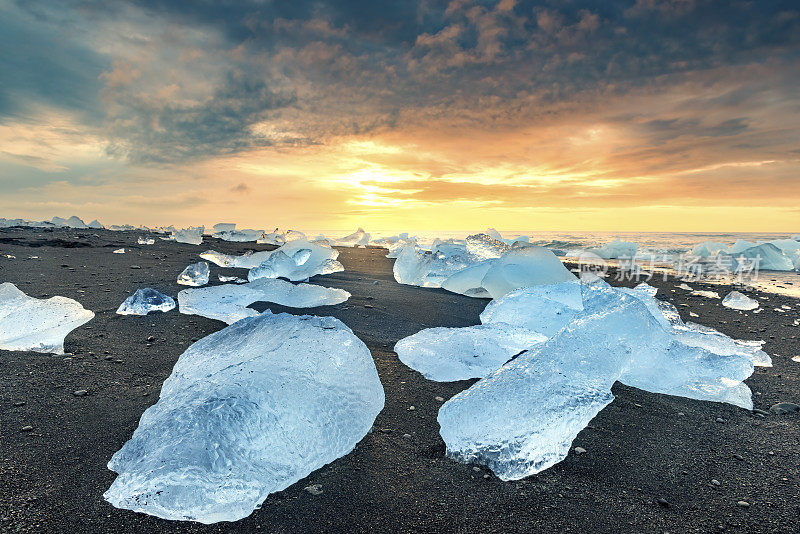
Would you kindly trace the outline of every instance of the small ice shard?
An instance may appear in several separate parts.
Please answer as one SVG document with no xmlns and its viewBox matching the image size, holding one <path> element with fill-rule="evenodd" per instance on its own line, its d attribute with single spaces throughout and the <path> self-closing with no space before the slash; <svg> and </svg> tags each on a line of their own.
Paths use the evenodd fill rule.
<svg viewBox="0 0 800 534">
<path fill-rule="evenodd" d="M 212 226 L 212 230 L 213 228 L 213 233 L 228 232 L 232 232 L 236 230 L 236 223 L 218 223 Z"/>
<path fill-rule="evenodd" d="M 104 229 L 104 227 L 97 219 L 91 221 L 91 222 L 87 224 L 87 228 L 96 229 Z"/>
<path fill-rule="evenodd" d="M 694 291 L 694 289 L 690 286 L 688 284 L 682 283 L 677 286 L 677 287 L 684 290 L 689 291 Z"/>
<path fill-rule="evenodd" d="M 218 278 L 220 282 L 226 283 L 231 282 L 239 284 L 246 283 L 247 283 L 247 280 L 239 277 L 233 276 L 227 276 L 219 274 L 218 273 Z"/>
<path fill-rule="evenodd" d="M 300 231 L 296 230 L 289 229 L 285 234 L 285 238 L 286 242 L 294 241 L 299 240 L 307 240 L 306 234 Z"/>
<path fill-rule="evenodd" d="M 729 308 L 740 310 L 753 310 L 759 307 L 759 302 L 737 291 L 731 291 L 722 301 L 722 305 Z"/>
<path fill-rule="evenodd" d="M 119 249 L 113 250 L 113 253 L 116 254 L 124 254 L 125 252 L 125 248 L 121 248 Z"/>
<path fill-rule="evenodd" d="M 208 524 L 241 519 L 251 514 L 272 493 L 280 491 L 334 460 L 348 454 L 369 431 L 384 405 L 384 392 L 368 347 L 340 321 L 332 317 L 299 316 L 267 313 L 238 322 L 193 344 L 181 355 L 162 388 L 158 402 L 145 411 L 131 439 L 112 458 L 107 467 L 119 474 L 103 497 L 115 506 L 173 520 L 190 520 Z"/>
<path fill-rule="evenodd" d="M 398 341 L 394 348 L 400 360 L 409 367 L 423 374 L 427 379 L 437 381 L 453 381 L 484 377 L 494 371 L 522 351 L 527 350 L 542 342 L 546 341 L 546 337 L 526 328 L 522 328 L 503 323 L 480 325 L 462 328 L 447 328 L 439 327 L 426 329 Z"/>
<path fill-rule="evenodd" d="M 692 293 L 694 295 L 701 296 L 707 298 L 711 298 L 716 299 L 720 298 L 719 294 L 717 292 L 705 290 L 693 290 Z"/>
<path fill-rule="evenodd" d="M 370 234 L 365 232 L 362 228 L 358 228 L 354 233 L 339 239 L 335 240 L 334 244 L 337 246 L 348 247 L 364 247 L 368 245 L 370 241 Z"/>
<path fill-rule="evenodd" d="M 192 286 L 202 286 L 208 283 L 210 274 L 209 264 L 204 261 L 188 265 L 178 277 L 177 282 L 178 284 Z"/>
<path fill-rule="evenodd" d="M 761 350 L 713 331 L 705 331 L 698 325 L 682 325 L 667 306 L 664 316 L 657 301 L 652 307 L 646 302 L 655 301 L 646 289 L 619 291 L 602 282 L 583 285 L 583 312 L 547 341 L 520 355 L 468 389 L 452 398 L 440 408 L 438 419 L 449 456 L 460 461 L 486 464 L 503 480 L 519 479 L 547 468 L 565 458 L 575 436 L 599 411 L 613 400 L 611 386 L 616 381 L 648 391 L 728 403 L 752 409 L 750 391 L 742 381 L 752 374 L 754 362 Z M 653 315 L 653 308 L 660 315 L 660 319 Z"/>
<path fill-rule="evenodd" d="M 137 243 L 140 245 L 152 245 L 155 243 L 155 239 L 150 237 L 141 236 L 137 239 Z"/>
<path fill-rule="evenodd" d="M 126 315 L 146 315 L 152 311 L 166 312 L 175 308 L 176 304 L 173 298 L 151 288 L 139 289 L 124 301 L 116 311 L 117 314 Z"/>
<path fill-rule="evenodd" d="M 204 316 L 231 324 L 243 318 L 258 315 L 257 311 L 247 306 L 256 302 L 268 302 L 296 308 L 305 308 L 339 304 L 346 301 L 351 295 L 345 290 L 304 283 L 294 284 L 284 280 L 261 278 L 249 283 L 239 285 L 227 284 L 195 289 L 185 289 L 178 293 L 179 313 Z"/>
<path fill-rule="evenodd" d="M 235 224 L 229 223 L 219 223 L 213 227 L 214 230 L 211 236 L 225 241 L 236 242 L 256 242 L 264 235 L 264 230 L 244 229 L 236 230 Z"/>
<path fill-rule="evenodd" d="M 260 244 L 265 244 L 281 246 L 286 243 L 286 238 L 284 234 L 279 232 L 277 227 L 274 232 L 268 233 L 264 233 L 256 242 Z"/>
<path fill-rule="evenodd" d="M 84 308 L 81 304 L 74 300 L 60 296 L 43 299 L 29 297 L 12 283 L 0 283 L 0 349 L 60 354 L 64 353 L 64 338 L 73 330 L 95 317 L 93 312 Z"/>
<path fill-rule="evenodd" d="M 577 279 L 550 250 L 537 246 L 525 246 L 517 248 L 512 248 L 495 261 L 486 273 L 481 283 L 481 287 L 485 288 L 492 298 L 498 298 L 515 289 L 534 285 L 547 284 L 552 284 L 564 281 L 573 281 Z"/>
<path fill-rule="evenodd" d="M 617 239 L 598 248 L 591 248 L 586 251 L 590 252 L 604 259 L 630 259 L 635 257 L 638 247 L 637 243 L 622 241 L 619 237 Z"/>
</svg>

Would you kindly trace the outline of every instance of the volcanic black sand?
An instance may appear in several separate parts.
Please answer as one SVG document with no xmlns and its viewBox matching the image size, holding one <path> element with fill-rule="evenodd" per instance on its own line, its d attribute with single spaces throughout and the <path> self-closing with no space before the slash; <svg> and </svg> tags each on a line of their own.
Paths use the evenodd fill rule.
<svg viewBox="0 0 800 534">
<path fill-rule="evenodd" d="M 261 305 L 260 309 L 336 316 L 370 347 L 386 392 L 386 407 L 354 451 L 268 499 L 259 510 L 240 522 L 209 525 L 167 521 L 113 507 L 101 498 L 115 477 L 105 464 L 133 433 L 144 409 L 156 402 L 161 385 L 181 353 L 194 341 L 224 327 L 223 323 L 174 311 L 141 317 L 115 315 L 117 306 L 136 289 L 150 286 L 175 297 L 180 288 L 175 277 L 205 249 L 234 253 L 271 247 L 207 239 L 201 247 L 158 240 L 153 246 L 136 245 L 137 232 L 20 229 L 0 230 L 0 282 L 11 281 L 32 297 L 67 295 L 97 313 L 95 318 L 66 337 L 66 356 L 0 350 L 0 530 L 4 532 L 420 532 L 797 532 L 800 527 L 800 415 L 759 414 L 728 405 L 648 393 L 616 384 L 614 401 L 580 433 L 573 444 L 586 450 L 541 473 L 516 482 L 501 482 L 483 467 L 460 464 L 446 458 L 436 419 L 441 402 L 472 384 L 430 382 L 398 361 L 391 349 L 397 340 L 428 326 L 473 326 L 487 301 L 429 289 L 396 284 L 383 248 L 342 249 L 340 258 L 347 271 L 311 280 L 352 292 L 351 300 L 336 306 L 303 310 Z M 799 353 L 796 300 L 771 295 L 758 315 L 723 308 L 719 302 L 675 289 L 676 281 L 652 280 L 660 296 L 677 304 L 683 318 L 711 326 L 735 338 L 766 340 L 765 350 L 773 357 L 774 368 L 758 368 L 749 381 L 756 408 L 766 410 L 779 401 L 800 402 L 800 364 L 790 360 Z M 212 284 L 218 273 L 242 275 L 245 271 L 212 267 Z M 303 488 L 319 483 L 323 493 L 314 495 Z M 791 312 L 774 312 L 782 304 L 792 304 Z M 708 287 L 724 295 L 730 288 Z M 88 390 L 87 396 L 74 396 L 75 390 Z M 125 246 L 125 255 L 111 252 Z"/>
</svg>

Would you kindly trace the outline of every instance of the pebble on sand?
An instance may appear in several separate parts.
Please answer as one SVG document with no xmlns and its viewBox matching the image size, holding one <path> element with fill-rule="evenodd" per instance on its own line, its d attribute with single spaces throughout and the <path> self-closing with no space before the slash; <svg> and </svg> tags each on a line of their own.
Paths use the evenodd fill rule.
<svg viewBox="0 0 800 534">
<path fill-rule="evenodd" d="M 319 484 L 314 484 L 305 487 L 304 490 L 312 495 L 319 495 L 323 493 L 322 486 Z"/>
</svg>

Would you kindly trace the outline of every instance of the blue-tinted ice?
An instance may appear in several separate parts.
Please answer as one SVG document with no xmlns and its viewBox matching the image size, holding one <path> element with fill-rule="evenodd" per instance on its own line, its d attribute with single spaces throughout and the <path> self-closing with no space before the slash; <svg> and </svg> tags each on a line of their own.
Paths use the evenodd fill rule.
<svg viewBox="0 0 800 534">
<path fill-rule="evenodd" d="M 151 288 L 138 289 L 138 290 L 121 304 L 116 313 L 124 315 L 146 315 L 152 311 L 166 312 L 175 308 L 176 304 L 173 298 Z"/>
</svg>

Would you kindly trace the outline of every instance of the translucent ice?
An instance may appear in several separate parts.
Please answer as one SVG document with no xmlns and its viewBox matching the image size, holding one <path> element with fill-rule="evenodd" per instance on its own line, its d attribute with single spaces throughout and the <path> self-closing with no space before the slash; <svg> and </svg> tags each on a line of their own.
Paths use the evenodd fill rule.
<svg viewBox="0 0 800 534">
<path fill-rule="evenodd" d="M 257 311 L 246 306 L 256 302 L 268 302 L 296 308 L 305 308 L 338 304 L 346 301 L 351 295 L 345 290 L 304 283 L 297 284 L 277 279 L 262 278 L 245 284 L 227 284 L 195 289 L 184 289 L 178 295 L 180 313 L 198 315 L 219 320 L 231 324 L 243 318 L 258 315 Z"/>
<path fill-rule="evenodd" d="M 491 301 L 480 315 L 480 319 L 483 324 L 493 324 L 504 323 L 526 328 L 549 337 L 557 333 L 583 311 L 581 284 L 576 280 L 554 284 L 544 284 L 521 288 L 508 293 L 498 299 Z"/>
<path fill-rule="evenodd" d="M 357 231 L 352 234 L 336 240 L 334 244 L 337 246 L 350 247 L 363 247 L 368 245 L 370 240 L 370 234 L 365 232 L 362 228 L 358 228 Z"/>
<path fill-rule="evenodd" d="M 191 264 L 184 269 L 182 273 L 178 276 L 177 283 L 182 285 L 195 286 L 202 286 L 208 283 L 210 274 L 209 264 L 206 261 Z"/>
<path fill-rule="evenodd" d="M 116 314 L 129 315 L 146 315 L 152 311 L 166 312 L 175 308 L 176 304 L 173 298 L 163 294 L 156 290 L 151 288 L 146 288 L 138 290 L 124 301 L 117 310 Z"/>
<path fill-rule="evenodd" d="M 248 274 L 248 280 L 252 281 L 261 278 L 284 278 L 294 281 L 304 280 L 316 275 L 324 275 L 345 270 L 341 263 L 336 260 L 339 252 L 331 247 L 322 245 L 318 242 L 310 242 L 305 239 L 297 239 L 288 242 L 276 250 L 265 253 L 266 257 L 260 256 L 261 261 L 251 268 Z M 259 252 L 252 256 L 263 254 Z"/>
<path fill-rule="evenodd" d="M 193 344 L 179 359 L 162 388 L 158 402 L 146 410 L 132 438 L 110 459 L 109 468 L 119 475 L 103 496 L 115 506 L 169 519 L 210 523 L 240 520 L 259 507 L 269 494 L 280 491 L 334 460 L 349 453 L 367 433 L 384 404 L 384 393 L 369 350 L 344 324 L 334 318 L 267 313 L 242 320 Z"/>
<path fill-rule="evenodd" d="M 730 254 L 725 254 L 721 253 L 719 257 L 728 257 L 727 263 L 732 266 L 732 270 L 736 271 L 741 270 L 745 270 L 749 271 L 751 267 L 755 267 L 759 270 L 791 271 L 795 268 L 793 260 L 788 256 L 779 248 L 773 244 L 769 243 L 764 243 Z"/>
<path fill-rule="evenodd" d="M 481 285 L 484 277 L 493 264 L 493 260 L 485 260 L 466 267 L 458 271 L 451 275 L 442 282 L 441 287 L 452 292 L 474 297 L 491 298 L 491 295 Z"/>
<path fill-rule="evenodd" d="M 715 256 L 719 252 L 728 248 L 728 246 L 724 243 L 709 241 L 704 242 L 694 246 L 691 251 L 692 255 L 703 258 L 707 258 Z"/>
<path fill-rule="evenodd" d="M 91 320 L 94 316 L 93 312 L 85 309 L 77 301 L 64 297 L 58 296 L 45 299 L 38 299 L 28 296 L 13 284 L 0 282 L 0 349 L 11 350 L 63 354 L 64 339 L 69 332 Z"/>
<path fill-rule="evenodd" d="M 737 291 L 731 291 L 722 301 L 722 305 L 729 308 L 740 310 L 753 310 L 759 307 L 759 302 Z"/>
<path fill-rule="evenodd" d="M 550 250 L 537 246 L 523 246 L 512 248 L 495 261 L 486 273 L 481 283 L 482 287 L 486 289 L 492 298 L 498 298 L 515 289 L 534 285 L 547 284 L 552 284 L 565 281 L 574 281 L 576 278 Z"/>
<path fill-rule="evenodd" d="M 636 254 L 638 247 L 637 243 L 622 241 L 619 237 L 617 239 L 598 248 L 591 248 L 587 251 L 595 254 L 601 258 L 605 259 L 628 258 L 628 259 L 633 258 Z"/>
<path fill-rule="evenodd" d="M 402 339 L 395 345 L 394 350 L 404 364 L 421 373 L 428 379 L 436 381 L 453 381 L 484 377 L 497 369 L 523 350 L 527 350 L 545 341 L 546 337 L 526 328 L 522 328 L 503 323 L 480 325 L 462 328 L 444 328 L 440 327 L 425 329 L 413 335 Z"/>
<path fill-rule="evenodd" d="M 283 233 L 280 233 L 276 227 L 275 232 L 265 233 L 257 240 L 257 243 L 262 244 L 267 244 L 280 246 L 286 243 L 286 239 Z"/>
<path fill-rule="evenodd" d="M 125 253 L 125 249 L 123 248 L 119 248 L 121 249 L 116 249 L 112 251 L 115 254 L 123 254 Z"/>
<path fill-rule="evenodd" d="M 192 244 L 193 245 L 198 245 L 202 244 L 203 238 L 204 227 L 191 227 L 186 229 L 174 230 L 171 235 L 170 239 L 180 243 Z"/>
<path fill-rule="evenodd" d="M 217 231 L 215 226 L 215 231 L 211 236 L 225 241 L 236 242 L 257 242 L 263 235 L 263 230 L 244 229 L 236 230 L 234 229 Z"/>
<path fill-rule="evenodd" d="M 245 283 L 248 281 L 247 280 L 239 277 L 233 276 L 227 276 L 219 274 L 218 273 L 218 278 L 220 282 L 226 283 L 229 282 L 233 282 L 239 284 Z"/>
<path fill-rule="evenodd" d="M 503 241 L 493 238 L 486 234 L 469 235 L 466 239 L 466 247 L 468 252 L 477 258 L 483 259 L 498 258 L 510 249 L 510 246 Z"/>
<path fill-rule="evenodd" d="M 652 298 L 646 290 L 619 291 L 601 282 L 584 286 L 583 312 L 546 342 L 522 354 L 467 390 L 455 396 L 442 406 L 438 419 L 449 456 L 461 461 L 486 464 L 503 480 L 519 479 L 547 468 L 565 458 L 575 436 L 601 409 L 612 401 L 611 387 L 616 380 L 649 391 L 731 403 L 748 408 L 752 407 L 749 390 L 742 381 L 753 372 L 753 354 L 733 343 L 717 346 L 717 339 L 704 339 L 699 329 L 678 336 L 679 325 L 662 324 L 643 301 Z M 707 337 L 714 338 L 722 334 L 706 332 Z"/>
<path fill-rule="evenodd" d="M 104 227 L 97 219 L 91 221 L 91 222 L 87 224 L 87 228 L 96 229 L 104 229 Z"/>
<path fill-rule="evenodd" d="M 142 236 L 141 236 L 137 239 L 137 243 L 141 245 L 152 245 L 155 243 L 155 239 L 150 237 Z"/>
</svg>

